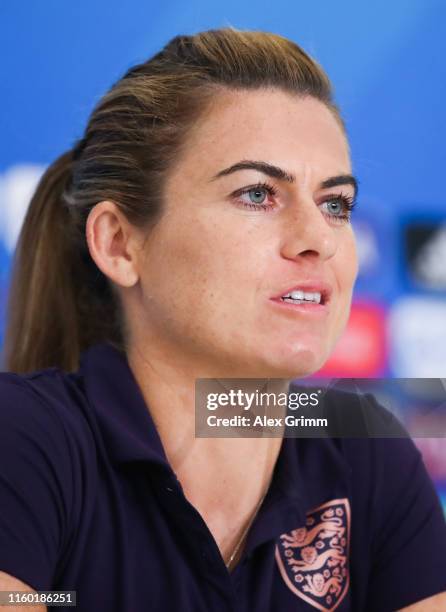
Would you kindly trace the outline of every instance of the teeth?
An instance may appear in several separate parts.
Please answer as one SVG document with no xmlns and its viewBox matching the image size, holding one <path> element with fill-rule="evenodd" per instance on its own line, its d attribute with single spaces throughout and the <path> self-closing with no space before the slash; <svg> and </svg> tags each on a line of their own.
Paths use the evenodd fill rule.
<svg viewBox="0 0 446 612">
<path fill-rule="evenodd" d="M 295 290 L 291 292 L 291 297 L 298 300 L 309 299 L 309 297 L 307 296 L 314 295 L 308 293 L 306 298 L 304 292 L 299 290 Z"/>
<path fill-rule="evenodd" d="M 297 303 L 302 303 L 305 301 L 311 301 L 317 303 L 321 303 L 321 294 L 318 292 L 305 292 L 301 290 L 293 290 L 292 292 L 282 296 L 282 300 L 292 303 L 292 302 Z"/>
<path fill-rule="evenodd" d="M 302 304 L 306 302 L 308 303 L 308 300 L 296 300 L 292 298 L 286 297 L 285 297 L 281 299 L 285 302 L 296 304 Z"/>
</svg>

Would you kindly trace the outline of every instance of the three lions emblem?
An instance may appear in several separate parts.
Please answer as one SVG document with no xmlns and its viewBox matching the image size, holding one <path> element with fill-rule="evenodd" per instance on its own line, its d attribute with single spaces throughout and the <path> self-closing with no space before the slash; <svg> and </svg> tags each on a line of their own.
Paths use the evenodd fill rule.
<svg viewBox="0 0 446 612">
<path fill-rule="evenodd" d="M 306 525 L 280 535 L 275 554 L 278 566 L 285 583 L 294 593 L 317 609 L 326 612 L 333 612 L 340 604 L 346 595 L 349 587 L 349 576 L 348 557 L 350 538 L 350 525 L 351 513 L 348 498 L 328 501 L 307 514 Z"/>
</svg>

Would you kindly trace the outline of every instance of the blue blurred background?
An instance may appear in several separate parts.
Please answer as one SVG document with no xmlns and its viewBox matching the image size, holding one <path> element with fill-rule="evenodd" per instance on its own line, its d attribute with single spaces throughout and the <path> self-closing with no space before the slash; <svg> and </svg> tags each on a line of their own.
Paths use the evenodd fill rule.
<svg viewBox="0 0 446 612">
<path fill-rule="evenodd" d="M 350 0 L 310 2 L 206 2 L 202 0 L 159 2 L 136 0 L 121 2 L 106 0 L 15 2 L 4 0 L 0 5 L 1 98 L 0 201 L 0 350 L 4 332 L 4 317 L 11 256 L 30 197 L 44 168 L 81 136 L 90 111 L 104 92 L 131 66 L 146 59 L 177 34 L 230 25 L 242 29 L 260 29 L 291 37 L 324 66 L 330 77 L 349 132 L 354 172 L 361 182 L 354 223 L 360 258 L 360 270 L 349 324 L 321 375 L 348 377 L 446 377 L 446 194 L 443 187 L 446 133 L 444 107 L 446 96 L 445 39 L 446 3 L 442 0 L 401 0 L 360 3 Z M 417 439 L 446 508 L 446 439 Z"/>
</svg>

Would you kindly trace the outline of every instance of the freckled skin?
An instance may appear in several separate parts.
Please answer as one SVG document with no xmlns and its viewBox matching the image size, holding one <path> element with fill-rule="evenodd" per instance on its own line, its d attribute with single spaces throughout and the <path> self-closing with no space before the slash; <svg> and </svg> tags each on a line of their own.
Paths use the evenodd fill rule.
<svg viewBox="0 0 446 612">
<path fill-rule="evenodd" d="M 202 376 L 253 377 L 290 377 L 306 375 L 319 369 L 327 359 L 348 319 L 353 286 L 357 273 L 357 261 L 354 235 L 350 224 L 333 221 L 320 207 L 324 196 L 335 194 L 353 195 L 353 188 L 348 185 L 322 190 L 318 186 L 326 177 L 351 173 L 348 145 L 340 127 L 331 113 L 322 103 L 310 98 L 301 99 L 278 90 L 221 93 L 190 134 L 182 154 L 168 177 L 165 192 L 165 214 L 148 238 L 139 262 L 140 304 L 131 306 L 133 339 L 145 352 L 149 346 L 178 362 L 181 368 Z M 268 301 L 283 288 L 312 277 L 322 277 L 334 287 L 329 315 L 324 319 L 285 315 Z M 265 200 L 278 206 L 270 212 L 243 209 L 231 195 L 234 191 L 265 181 L 275 186 L 278 194 Z M 296 175 L 296 183 L 288 184 L 251 169 L 240 171 L 212 181 L 216 173 L 240 160 L 264 160 Z M 247 194 L 242 201 L 250 201 Z"/>
<path fill-rule="evenodd" d="M 357 265 L 354 236 L 350 225 L 335 223 L 322 212 L 322 204 L 335 193 L 353 194 L 351 186 L 321 191 L 317 185 L 330 176 L 351 173 L 348 145 L 336 120 L 325 106 L 312 99 L 300 99 L 276 90 L 227 93 L 218 97 L 212 107 L 197 123 L 166 183 L 166 210 L 158 226 L 146 236 L 127 223 L 113 202 L 103 201 L 92 208 L 87 225 L 87 238 L 91 253 L 100 269 L 119 286 L 129 334 L 127 357 L 159 433 L 166 456 L 185 493 L 206 522 L 225 560 L 244 546 L 240 539 L 268 488 L 283 439 L 252 437 L 210 438 L 195 436 L 195 381 L 197 377 L 235 378 L 262 377 L 292 378 L 315 372 L 328 357 L 348 318 Z M 229 194 L 267 179 L 264 175 L 249 169 L 212 182 L 210 178 L 223 169 L 245 159 L 261 160 L 280 167 L 297 176 L 296 184 L 284 184 L 268 178 L 278 188 L 272 213 L 238 208 Z M 268 301 L 282 290 L 314 276 L 321 277 L 334 288 L 327 318 L 315 320 L 296 314 L 285 315 Z M 446 609 L 446 592 L 409 606 L 404 611 L 432 612 Z M 20 588 L 21 583 L 8 584 L 2 581 L 3 589 Z"/>
</svg>

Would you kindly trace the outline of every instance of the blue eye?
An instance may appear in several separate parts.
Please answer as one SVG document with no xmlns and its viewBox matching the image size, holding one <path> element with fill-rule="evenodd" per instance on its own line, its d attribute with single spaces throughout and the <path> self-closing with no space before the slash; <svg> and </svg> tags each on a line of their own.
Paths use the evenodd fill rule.
<svg viewBox="0 0 446 612">
<path fill-rule="evenodd" d="M 251 189 L 247 192 L 252 202 L 256 204 L 262 204 L 266 197 L 266 190 L 263 188 L 253 188 L 255 189 Z"/>
<path fill-rule="evenodd" d="M 352 212 L 356 203 L 353 197 L 340 194 L 341 195 L 327 196 L 322 204 L 327 205 L 328 211 L 327 215 L 332 219 L 336 221 L 345 222 L 350 220 Z"/>
<path fill-rule="evenodd" d="M 268 212 L 275 210 L 278 205 L 274 202 L 267 202 L 268 197 L 273 198 L 277 194 L 277 190 L 271 185 L 267 183 L 259 183 L 236 191 L 231 194 L 237 204 L 243 208 Z M 319 205 L 324 207 L 324 215 L 336 223 L 344 223 L 350 221 L 352 211 L 356 203 L 354 197 L 342 194 L 333 194 L 325 197 L 324 201 Z"/>
<path fill-rule="evenodd" d="M 238 204 L 245 208 L 251 209 L 268 211 L 272 210 L 276 207 L 274 203 L 267 203 L 266 201 L 268 196 L 273 197 L 276 193 L 276 189 L 267 183 L 261 183 L 236 191 L 232 195 L 236 200 Z M 246 194 L 250 200 L 243 199 Z"/>
<path fill-rule="evenodd" d="M 342 213 L 343 209 L 341 202 L 338 200 L 332 200 L 328 202 L 330 212 L 334 214 L 338 214 Z M 333 205 L 334 203 L 334 207 L 329 205 Z"/>
</svg>

